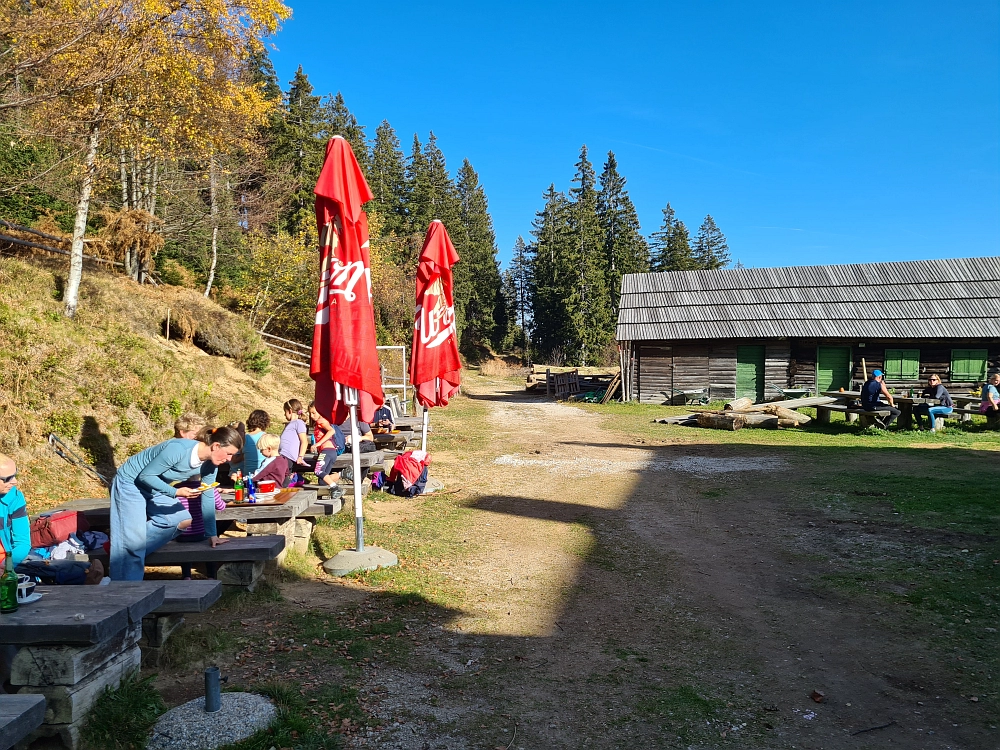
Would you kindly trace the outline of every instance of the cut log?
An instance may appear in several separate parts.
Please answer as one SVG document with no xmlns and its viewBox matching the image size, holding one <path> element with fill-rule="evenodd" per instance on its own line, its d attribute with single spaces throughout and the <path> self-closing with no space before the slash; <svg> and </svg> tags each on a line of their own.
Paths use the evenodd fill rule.
<svg viewBox="0 0 1000 750">
<path fill-rule="evenodd" d="M 741 429 L 747 423 L 743 414 L 730 413 L 732 414 L 720 414 L 700 413 L 697 419 L 699 426 L 707 428 L 734 431 Z"/>
<path fill-rule="evenodd" d="M 752 399 L 744 397 L 727 402 L 724 406 L 724 411 L 738 411 L 736 412 L 744 411 L 749 407 L 753 406 L 754 403 Z"/>
<path fill-rule="evenodd" d="M 779 419 L 777 416 L 765 413 L 745 413 L 740 415 L 745 419 L 745 425 L 749 427 L 754 427 L 777 428 Z"/>
<path fill-rule="evenodd" d="M 795 421 L 796 420 L 791 420 L 779 418 L 777 426 L 781 428 L 792 428 L 797 427 L 802 424 Z"/>
<path fill-rule="evenodd" d="M 797 424 L 803 425 L 811 422 L 811 417 L 793 410 L 784 407 L 777 404 L 769 405 L 765 410 L 766 413 L 774 415 L 784 420 L 789 420 L 793 421 Z"/>
</svg>

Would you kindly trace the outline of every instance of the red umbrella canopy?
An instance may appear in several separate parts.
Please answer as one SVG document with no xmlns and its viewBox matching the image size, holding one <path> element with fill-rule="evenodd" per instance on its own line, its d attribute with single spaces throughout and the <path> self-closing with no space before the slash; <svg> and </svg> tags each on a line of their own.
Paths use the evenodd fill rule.
<svg viewBox="0 0 1000 750">
<path fill-rule="evenodd" d="M 344 422 L 349 413 L 342 386 L 359 389 L 359 420 L 371 421 L 376 407 L 384 402 L 377 352 L 374 317 L 370 288 L 369 238 L 367 220 L 361 205 L 373 197 L 348 141 L 337 135 L 327 143 L 325 160 L 315 188 L 315 208 L 320 241 L 320 278 L 310 373 L 315 382 L 316 410 L 336 423 Z"/>
<path fill-rule="evenodd" d="M 458 351 L 454 309 L 452 267 L 459 257 L 441 220 L 433 220 L 429 226 L 419 260 L 416 284 L 416 310 L 410 374 L 418 402 L 426 407 L 444 406 L 459 388 L 461 364 Z"/>
</svg>

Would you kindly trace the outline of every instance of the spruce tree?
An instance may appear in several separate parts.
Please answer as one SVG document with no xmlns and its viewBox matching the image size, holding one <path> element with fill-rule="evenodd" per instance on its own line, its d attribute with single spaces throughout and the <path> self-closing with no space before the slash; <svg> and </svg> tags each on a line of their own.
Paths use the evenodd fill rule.
<svg viewBox="0 0 1000 750">
<path fill-rule="evenodd" d="M 291 194 L 280 213 L 279 222 L 281 228 L 293 234 L 297 233 L 309 222 L 314 221 L 314 197 L 313 192 L 325 155 L 325 129 L 320 97 L 313 95 L 313 88 L 300 65 L 291 83 L 285 101 L 281 118 L 276 120 L 269 135 L 272 161 L 290 172 L 293 180 Z"/>
<path fill-rule="evenodd" d="M 597 212 L 604 239 L 607 285 L 611 297 L 612 309 L 617 311 L 622 275 L 630 273 L 642 273 L 649 270 L 649 248 L 643 237 L 635 208 L 625 188 L 626 178 L 618 172 L 616 157 L 610 150 L 600 179 L 601 187 L 597 202 Z"/>
<path fill-rule="evenodd" d="M 652 270 L 659 272 L 664 271 L 691 270 L 698 267 L 692 253 L 688 231 L 683 222 L 676 219 L 674 210 L 669 203 L 662 211 L 663 215 L 663 222 L 659 230 L 651 234 L 650 241 L 653 251 Z"/>
<path fill-rule="evenodd" d="M 514 308 L 516 312 L 516 324 L 519 331 L 519 337 L 513 344 L 521 347 L 522 353 L 527 354 L 527 344 L 530 333 L 532 270 L 530 252 L 522 236 L 518 236 L 513 251 L 510 269 L 515 297 Z"/>
<path fill-rule="evenodd" d="M 576 278 L 573 255 L 574 243 L 571 228 L 572 206 L 564 193 L 556 191 L 553 184 L 543 195 L 544 207 L 537 213 L 533 223 L 532 234 L 536 240 L 528 247 L 530 257 L 529 292 L 531 311 L 531 343 L 535 353 L 534 360 L 564 364 L 572 336 L 568 303 Z"/>
<path fill-rule="evenodd" d="M 711 215 L 707 215 L 699 230 L 694 247 L 694 257 L 698 268 L 707 270 L 720 269 L 730 262 L 729 248 L 725 237 L 719 229 Z"/>
<path fill-rule="evenodd" d="M 343 136 L 350 144 L 357 160 L 367 178 L 370 166 L 367 139 L 365 135 L 365 128 L 359 124 L 356 118 L 347 107 L 341 91 L 334 96 L 327 96 L 323 107 L 327 139 L 337 135 Z"/>
<path fill-rule="evenodd" d="M 384 220 L 383 235 L 394 234 L 401 237 L 406 233 L 407 219 L 406 160 L 400 148 L 399 140 L 388 121 L 383 120 L 376 130 L 375 137 L 370 156 L 370 167 L 366 175 L 371 189 L 374 196 L 373 200 Z"/>
<path fill-rule="evenodd" d="M 494 318 L 498 305 L 503 311 L 503 301 L 495 235 L 488 207 L 487 198 L 472 164 L 466 159 L 459 171 L 456 188 L 460 211 L 458 226 L 447 226 L 463 260 L 455 268 L 455 290 L 456 314 L 461 309 L 464 325 L 461 342 L 468 354 L 474 354 L 478 347 L 491 341 L 498 348 L 506 333 L 505 327 L 498 325 Z"/>
<path fill-rule="evenodd" d="M 573 200 L 570 214 L 573 249 L 572 255 L 575 277 L 572 291 L 567 300 L 570 323 L 570 337 L 568 343 L 567 360 L 572 364 L 587 366 L 602 361 L 605 349 L 613 334 L 613 311 L 606 279 L 607 264 L 600 222 L 597 213 L 596 175 L 584 145 L 581 150 L 571 192 Z"/>
</svg>

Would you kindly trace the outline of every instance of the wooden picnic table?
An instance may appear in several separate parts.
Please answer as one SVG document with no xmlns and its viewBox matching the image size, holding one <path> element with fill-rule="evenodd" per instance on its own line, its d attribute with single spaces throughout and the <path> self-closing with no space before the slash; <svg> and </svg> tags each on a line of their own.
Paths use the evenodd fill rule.
<svg viewBox="0 0 1000 750">
<path fill-rule="evenodd" d="M 911 429 L 913 421 L 913 409 L 916 404 L 932 404 L 936 405 L 940 403 L 938 399 L 927 398 L 900 394 L 891 394 L 896 407 L 901 411 L 898 420 L 900 429 Z M 844 391 L 824 391 L 823 395 L 834 397 L 846 402 L 860 399 L 861 391 Z M 845 416 L 856 416 L 849 414 Z"/>
</svg>

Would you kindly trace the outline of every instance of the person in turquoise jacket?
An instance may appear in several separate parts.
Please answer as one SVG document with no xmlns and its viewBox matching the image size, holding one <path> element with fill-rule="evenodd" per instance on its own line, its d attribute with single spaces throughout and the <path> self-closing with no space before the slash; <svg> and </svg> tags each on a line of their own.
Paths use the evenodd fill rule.
<svg viewBox="0 0 1000 750">
<path fill-rule="evenodd" d="M 30 551 L 30 525 L 24 495 L 17 486 L 17 471 L 14 459 L 0 453 L 0 539 L 8 553 L 12 555 L 14 567 L 20 564 Z"/>
<path fill-rule="evenodd" d="M 191 523 L 191 515 L 176 498 L 200 498 L 206 534 L 214 547 L 222 543 L 217 534 L 215 515 L 215 498 L 212 492 L 199 493 L 196 488 L 174 487 L 174 483 L 196 478 L 207 484 L 215 481 L 218 466 L 228 462 L 242 449 L 243 440 L 235 428 L 221 427 L 212 431 L 204 430 L 200 440 L 175 438 L 151 447 L 129 458 L 117 472 L 111 488 L 111 526 L 110 575 L 113 580 L 143 580 L 146 556 L 169 542 Z"/>
</svg>

